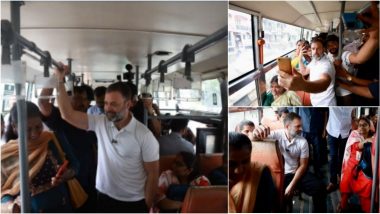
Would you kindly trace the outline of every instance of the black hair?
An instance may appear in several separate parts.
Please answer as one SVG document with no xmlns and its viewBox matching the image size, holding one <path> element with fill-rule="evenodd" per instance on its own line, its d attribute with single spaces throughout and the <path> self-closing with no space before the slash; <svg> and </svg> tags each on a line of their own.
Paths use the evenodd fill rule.
<svg viewBox="0 0 380 214">
<path fill-rule="evenodd" d="M 200 173 L 199 169 L 200 163 L 198 160 L 197 156 L 192 153 L 182 151 L 182 152 L 177 153 L 182 156 L 183 161 L 188 169 L 192 169 L 191 173 L 188 175 L 188 179 L 189 181 L 193 180 L 200 175 Z"/>
<path fill-rule="evenodd" d="M 104 86 L 100 86 L 96 88 L 95 87 L 94 93 L 95 97 L 100 97 L 105 95 L 107 88 Z"/>
<path fill-rule="evenodd" d="M 240 122 L 239 125 L 239 129 L 242 130 L 244 126 L 251 126 L 255 127 L 255 125 L 252 121 L 248 120 L 244 120 Z"/>
<path fill-rule="evenodd" d="M 252 146 L 251 141 L 247 136 L 241 133 L 235 132 L 229 132 L 229 147 L 230 151 L 232 149 L 238 150 L 247 149 L 250 151 L 252 150 Z"/>
<path fill-rule="evenodd" d="M 88 101 L 89 99 L 88 94 L 85 87 L 81 86 L 74 86 L 73 89 L 74 94 L 79 94 L 86 93 L 87 99 Z"/>
<path fill-rule="evenodd" d="M 371 125 L 371 121 L 369 117 L 365 116 L 361 116 L 358 121 L 359 122 L 361 120 L 365 121 L 369 126 Z M 372 137 L 375 133 L 370 129 L 368 133 L 368 137 Z"/>
<path fill-rule="evenodd" d="M 284 119 L 284 125 L 286 125 L 293 121 L 294 119 L 298 119 L 301 120 L 301 118 L 297 113 L 291 112 L 289 113 L 288 113 Z"/>
<path fill-rule="evenodd" d="M 280 107 L 279 109 L 278 107 L 277 114 L 281 117 L 283 113 L 284 113 L 288 114 L 289 112 L 289 110 L 285 107 Z"/>
<path fill-rule="evenodd" d="M 275 75 L 275 77 L 274 75 L 270 81 L 271 84 L 274 83 L 278 84 L 278 75 Z"/>
<path fill-rule="evenodd" d="M 130 96 L 137 96 L 138 90 L 137 91 L 137 86 L 135 84 L 128 82 L 123 82 L 123 84 L 125 84 L 130 90 L 132 95 Z"/>
<path fill-rule="evenodd" d="M 15 132 L 14 131 L 13 126 L 18 124 L 18 119 L 17 115 L 18 111 L 16 103 L 15 103 L 11 109 L 10 111 L 9 122 L 7 129 L 5 133 L 5 139 L 7 143 L 9 140 L 13 140 L 18 138 L 18 134 Z M 27 119 L 37 117 L 41 118 L 41 114 L 38 107 L 33 103 L 29 101 L 26 101 L 26 107 Z"/>
<path fill-rule="evenodd" d="M 92 87 L 88 85 L 84 84 L 84 85 L 79 86 L 84 89 L 83 90 L 86 92 L 87 98 L 87 100 L 90 101 L 94 100 L 94 93 Z"/>
<path fill-rule="evenodd" d="M 324 48 L 325 42 L 324 44 L 324 39 L 321 37 L 313 37 L 311 41 L 311 43 L 317 43 L 317 42 L 321 43 L 321 44 Z"/>
<path fill-rule="evenodd" d="M 178 132 L 187 127 L 188 125 L 189 119 L 184 118 L 182 119 L 175 119 L 175 118 L 171 120 L 170 127 L 173 132 Z M 178 116 L 183 116 L 181 115 L 175 115 Z"/>
<path fill-rule="evenodd" d="M 121 82 L 117 82 L 108 86 L 106 93 L 114 92 L 118 91 L 117 92 L 121 93 L 122 96 L 127 100 L 131 100 L 132 96 L 132 92 L 131 87 L 130 87 L 125 83 Z"/>
<path fill-rule="evenodd" d="M 336 42 L 340 43 L 339 42 L 339 39 L 336 35 L 332 34 L 330 35 L 328 35 L 325 42 L 326 42 L 326 46 L 327 44 L 327 43 L 331 41 Z"/>
</svg>

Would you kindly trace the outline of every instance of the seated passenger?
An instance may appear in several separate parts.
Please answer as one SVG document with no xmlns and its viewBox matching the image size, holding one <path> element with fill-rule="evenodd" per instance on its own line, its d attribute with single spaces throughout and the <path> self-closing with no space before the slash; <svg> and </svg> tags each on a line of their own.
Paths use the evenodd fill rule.
<svg viewBox="0 0 380 214">
<path fill-rule="evenodd" d="M 222 157 L 223 159 L 223 165 L 211 171 L 208 177 L 211 183 L 211 185 L 228 185 L 227 171 L 228 166 L 227 159 L 227 153 L 225 150 Z"/>
<path fill-rule="evenodd" d="M 53 133 L 44 131 L 40 112 L 36 104 L 26 101 L 27 121 L 27 138 L 29 174 L 29 189 L 31 197 L 31 212 L 68 212 L 72 211 L 69 192 L 66 181 L 74 177 L 78 164 L 71 153 L 69 145 L 62 141 L 59 142 Z M 1 146 L 1 201 L 2 213 L 7 212 L 13 212 L 19 209 L 20 197 L 19 146 L 18 139 L 14 139 Z M 18 122 L 17 117 L 17 108 L 15 104 L 10 111 L 10 121 L 13 128 L 7 131 L 14 132 L 17 137 L 18 132 L 17 127 Z M 69 161 L 69 168 L 60 175 L 56 174 L 64 161 L 61 155 L 62 148 Z"/>
<path fill-rule="evenodd" d="M 293 75 L 291 75 L 283 71 L 279 71 L 279 85 L 283 86 L 289 90 L 298 91 L 304 91 L 310 93 L 311 104 L 314 106 L 335 106 L 336 104 L 334 87 L 335 79 L 335 71 L 334 67 L 325 54 L 324 55 L 323 41 L 318 38 L 313 38 L 311 42 L 312 57 L 312 61 L 305 67 L 301 60 L 300 65 L 300 73 L 294 70 Z M 305 80 L 302 75 L 309 75 L 309 80 Z M 301 52 L 300 55 L 304 53 Z"/>
<path fill-rule="evenodd" d="M 248 136 L 251 134 L 252 135 L 255 128 L 255 124 L 251 121 L 249 120 L 244 120 L 239 123 L 239 129 L 238 131 Z"/>
<path fill-rule="evenodd" d="M 370 131 L 370 120 L 365 117 L 361 117 L 359 120 L 359 129 L 352 131 L 348 139 L 345 150 L 342 167 L 341 182 L 340 184 L 341 198 L 340 206 L 338 207 L 338 211 L 348 211 L 348 200 L 351 195 L 354 194 L 358 195 L 362 211 L 366 212 L 370 212 L 372 177 L 372 172 L 371 155 L 370 151 L 373 138 L 373 132 Z"/>
<path fill-rule="evenodd" d="M 171 155 L 175 155 L 182 151 L 185 152 L 193 153 L 194 154 L 195 152 L 193 144 L 183 138 L 183 137 L 187 132 L 187 127 L 189 120 L 187 119 L 172 119 L 171 122 L 171 133 L 168 135 L 162 136 L 158 139 L 160 146 L 160 156 Z"/>
<path fill-rule="evenodd" d="M 266 138 L 276 139 L 278 142 L 280 150 L 284 158 L 285 166 L 285 173 L 284 190 L 285 200 L 292 206 L 292 198 L 295 190 L 298 189 L 313 197 L 313 212 L 326 212 L 326 191 L 323 183 L 315 175 L 308 171 L 309 151 L 308 143 L 305 138 L 301 136 L 302 130 L 302 124 L 301 117 L 294 112 L 290 112 L 284 119 L 284 123 L 285 129 L 280 130 L 270 131 L 268 127 L 262 126 L 255 129 L 254 134 L 255 140 L 260 140 Z"/>
<path fill-rule="evenodd" d="M 156 205 L 157 205 L 161 212 L 166 211 L 170 212 L 174 212 L 180 209 L 185 196 L 187 190 L 189 186 L 206 186 L 210 185 L 209 180 L 204 176 L 199 174 L 194 166 L 196 162 L 196 158 L 194 154 L 186 152 L 180 152 L 177 156 L 172 166 L 172 170 L 163 171 L 161 175 L 160 174 L 158 186 L 159 187 Z"/>
<path fill-rule="evenodd" d="M 301 100 L 300 99 L 297 94 L 293 91 L 286 90 L 285 88 L 281 87 L 278 83 L 278 77 L 276 74 L 271 80 L 270 82 L 271 86 L 271 91 L 274 97 L 274 101 L 271 104 L 271 106 L 302 106 Z"/>
<path fill-rule="evenodd" d="M 272 205 L 275 198 L 275 188 L 269 168 L 266 166 L 257 162 L 251 162 L 251 157 L 252 145 L 250 140 L 245 134 L 234 132 L 229 132 L 229 181 L 230 195 L 231 199 L 229 209 L 230 212 L 242 212 L 246 213 L 265 212 L 271 212 L 273 209 Z"/>
</svg>

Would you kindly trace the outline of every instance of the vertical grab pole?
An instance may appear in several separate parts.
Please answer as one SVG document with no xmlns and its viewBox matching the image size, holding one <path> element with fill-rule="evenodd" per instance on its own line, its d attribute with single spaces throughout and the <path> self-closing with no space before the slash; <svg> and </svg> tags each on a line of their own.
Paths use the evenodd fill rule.
<svg viewBox="0 0 380 214">
<path fill-rule="evenodd" d="M 259 37 L 257 43 L 259 50 L 259 63 L 258 67 L 260 74 L 259 78 L 256 79 L 255 83 L 256 87 L 256 91 L 258 95 L 257 98 L 258 102 L 258 106 L 262 104 L 261 98 L 260 83 L 261 76 L 264 75 L 263 69 L 264 57 L 264 52 L 263 50 L 265 42 L 264 37 L 264 32 L 262 28 L 262 19 L 261 14 L 258 19 L 259 23 L 259 29 L 258 27 Z"/>
<path fill-rule="evenodd" d="M 345 1 L 342 1 L 341 4 L 340 18 L 339 29 L 339 47 L 338 58 L 341 59 L 342 52 L 343 46 L 343 27 L 344 29 L 343 21 L 342 16 L 343 18 L 343 14 L 345 10 Z"/>
<path fill-rule="evenodd" d="M 379 165 L 379 156 L 380 150 L 379 146 L 380 140 L 380 136 L 378 132 L 379 132 L 380 128 L 380 123 L 378 122 L 377 125 L 376 135 L 377 135 L 375 142 L 375 151 L 374 167 L 373 180 L 371 194 L 371 205 L 370 212 L 373 213 L 375 212 L 375 202 L 376 190 L 378 187 L 378 182 L 380 182 L 378 177 L 379 171 L 378 173 Z M 380 115 L 378 115 L 378 121 L 379 121 L 380 117 Z M 378 108 L 378 112 L 380 109 L 380 108 Z"/>
<path fill-rule="evenodd" d="M 26 107 L 25 98 L 22 94 L 23 87 L 23 83 L 15 81 L 16 99 L 17 99 L 16 103 L 18 111 L 17 110 L 18 124 L 18 135 L 19 155 L 20 177 L 20 186 L 21 208 L 21 213 L 30 213 L 30 205 L 29 182 L 28 170 L 27 151 L 27 146 L 26 131 L 27 127 L 25 118 L 27 117 L 26 112 Z M 11 21 L 14 31 L 19 34 L 20 32 L 20 8 L 23 2 L 11 1 Z M 18 66 L 14 67 L 18 70 L 14 72 L 23 75 L 21 70 L 23 67 L 20 60 L 21 58 L 21 50 L 20 46 L 17 41 L 13 43 L 12 50 L 12 55 L 13 63 Z"/>
</svg>

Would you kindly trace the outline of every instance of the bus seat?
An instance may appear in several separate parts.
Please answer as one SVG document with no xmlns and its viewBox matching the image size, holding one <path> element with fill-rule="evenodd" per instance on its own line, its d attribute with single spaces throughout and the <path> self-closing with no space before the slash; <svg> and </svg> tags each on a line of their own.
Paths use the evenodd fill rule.
<svg viewBox="0 0 380 214">
<path fill-rule="evenodd" d="M 276 207 L 282 207 L 282 205 L 284 194 L 283 190 L 284 182 L 284 161 L 278 145 L 277 141 L 269 139 L 265 139 L 265 141 L 253 141 L 252 144 L 251 161 L 255 161 L 266 165 L 269 167 L 274 183 L 276 187 L 277 196 Z"/>
<path fill-rule="evenodd" d="M 200 166 L 200 170 L 201 174 L 206 175 L 208 175 L 212 170 L 217 168 L 223 165 L 223 153 L 221 153 L 205 154 L 202 153 L 198 155 Z"/>
<path fill-rule="evenodd" d="M 181 210 L 182 213 L 228 213 L 228 186 L 192 186 L 187 190 L 186 194 Z"/>
<path fill-rule="evenodd" d="M 159 162 L 160 174 L 164 171 L 171 169 L 172 164 L 174 161 L 176 157 L 176 155 L 169 155 L 165 156 L 160 156 Z"/>
<path fill-rule="evenodd" d="M 301 101 L 303 106 L 311 106 L 310 93 L 309 93 L 302 91 L 296 91 L 296 93 L 299 97 Z"/>
</svg>

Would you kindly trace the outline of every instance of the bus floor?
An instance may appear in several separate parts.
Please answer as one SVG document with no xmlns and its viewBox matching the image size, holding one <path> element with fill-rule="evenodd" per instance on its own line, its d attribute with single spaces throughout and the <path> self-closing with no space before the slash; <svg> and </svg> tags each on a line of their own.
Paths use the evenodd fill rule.
<svg viewBox="0 0 380 214">
<path fill-rule="evenodd" d="M 293 196 L 293 213 L 312 213 L 313 207 L 312 197 L 307 195 L 301 192 L 297 195 Z M 327 195 L 326 199 L 327 209 L 327 213 L 336 213 L 337 211 L 337 206 L 338 206 L 341 199 L 341 195 L 339 189 L 338 189 L 328 194 Z M 355 195 L 354 195 L 349 199 L 350 209 L 345 212 L 354 213 L 362 213 L 359 202 L 359 198 Z M 322 181 L 323 179 L 323 183 L 327 185 L 329 182 L 329 171 L 328 162 L 321 167 L 321 172 L 323 176 Z M 307 170 L 309 170 L 313 173 L 312 166 Z"/>
<path fill-rule="evenodd" d="M 311 213 L 313 208 L 312 201 L 312 197 L 307 195 L 306 194 L 301 192 L 297 195 L 293 196 L 293 213 Z M 327 212 L 330 213 L 335 213 L 337 209 L 338 203 L 340 202 L 341 196 L 339 190 L 337 190 L 327 195 L 326 199 L 327 207 Z M 328 184 L 329 172 L 328 164 L 324 164 L 321 169 L 321 173 L 324 175 L 322 179 L 324 184 Z M 312 166 L 308 169 L 312 171 L 310 168 L 314 168 Z"/>
</svg>

